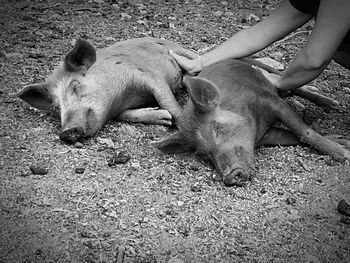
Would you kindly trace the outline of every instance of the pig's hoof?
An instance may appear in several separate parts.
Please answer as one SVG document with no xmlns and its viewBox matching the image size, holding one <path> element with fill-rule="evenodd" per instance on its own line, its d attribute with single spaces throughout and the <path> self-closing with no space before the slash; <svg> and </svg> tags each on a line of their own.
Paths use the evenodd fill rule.
<svg viewBox="0 0 350 263">
<path fill-rule="evenodd" d="M 326 135 L 325 137 L 332 141 L 340 144 L 345 147 L 345 148 L 350 149 L 350 140 L 349 140 L 341 135 Z"/>
<path fill-rule="evenodd" d="M 338 110 L 339 108 L 340 103 L 337 101 L 333 99 L 323 95 L 319 94 L 319 89 L 316 87 L 308 85 L 302 87 L 304 88 L 310 92 L 316 94 L 320 95 L 319 96 L 314 102 L 318 105 L 322 107 L 323 107 L 334 110 Z"/>
<path fill-rule="evenodd" d="M 85 135 L 84 129 L 80 127 L 76 128 L 72 128 L 64 131 L 59 134 L 59 138 L 63 141 L 70 144 L 73 144 L 84 139 Z"/>
<path fill-rule="evenodd" d="M 150 124 L 164 125 L 171 126 L 172 124 L 172 117 L 170 113 L 166 110 L 157 108 L 142 108 L 140 109 L 133 109 L 124 111 L 120 116 L 119 114 L 119 119 L 122 120 L 129 122 L 138 122 Z"/>
<path fill-rule="evenodd" d="M 224 180 L 224 184 L 227 186 L 235 186 L 242 187 L 249 179 L 247 173 L 240 169 L 236 169 L 226 176 Z"/>
</svg>

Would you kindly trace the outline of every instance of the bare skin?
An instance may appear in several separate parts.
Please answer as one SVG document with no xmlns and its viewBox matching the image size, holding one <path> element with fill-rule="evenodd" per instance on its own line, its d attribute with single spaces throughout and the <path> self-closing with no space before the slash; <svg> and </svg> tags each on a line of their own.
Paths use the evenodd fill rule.
<svg viewBox="0 0 350 263">
<path fill-rule="evenodd" d="M 349 46 L 341 45 L 344 38 L 350 27 L 350 1 L 346 0 L 321 0 L 316 22 L 313 30 L 305 46 L 297 53 L 295 57 L 280 77 L 273 74 L 266 74 L 266 76 L 278 89 L 285 90 L 292 90 L 300 87 L 308 83 L 320 75 L 332 59 L 339 63 L 345 67 L 350 69 L 350 50 Z M 213 50 L 196 59 L 191 60 L 171 52 L 170 53 L 176 60 L 180 66 L 190 74 L 197 74 L 202 68 L 215 62 L 229 58 L 242 58 L 253 54 L 261 50 L 292 32 L 303 25 L 311 19 L 312 15 L 300 12 L 292 6 L 288 0 L 284 0 L 275 12 L 262 21 L 253 26 L 239 32 Z"/>
</svg>

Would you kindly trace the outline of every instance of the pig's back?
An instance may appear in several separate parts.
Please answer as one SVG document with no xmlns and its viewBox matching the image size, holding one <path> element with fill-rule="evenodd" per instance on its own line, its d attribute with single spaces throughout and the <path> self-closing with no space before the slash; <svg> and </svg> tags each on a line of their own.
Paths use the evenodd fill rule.
<svg viewBox="0 0 350 263">
<path fill-rule="evenodd" d="M 249 64 L 246 62 L 235 59 L 229 59 L 214 63 L 207 67 L 202 70 L 199 76 L 209 79 L 217 85 L 223 95 L 228 95 L 232 94 L 235 96 L 246 96 L 246 92 L 257 94 L 257 95 L 268 92 L 272 94 L 277 94 L 275 89 L 265 77 L 261 73 L 261 72 L 255 69 Z"/>
<path fill-rule="evenodd" d="M 107 48 L 99 50 L 97 53 L 97 59 L 104 63 L 108 63 L 112 66 L 121 64 L 123 62 L 130 63 L 142 72 L 149 74 L 154 78 L 159 78 L 165 80 L 172 87 L 180 84 L 181 76 L 181 69 L 172 57 L 168 53 L 170 49 L 183 49 L 180 45 L 166 40 L 150 38 L 138 38 L 140 39 L 135 39 L 119 42 Z"/>
</svg>

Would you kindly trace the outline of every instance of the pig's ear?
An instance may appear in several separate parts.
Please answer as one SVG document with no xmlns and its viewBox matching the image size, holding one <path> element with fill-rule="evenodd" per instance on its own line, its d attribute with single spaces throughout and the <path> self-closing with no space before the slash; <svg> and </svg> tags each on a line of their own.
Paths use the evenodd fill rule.
<svg viewBox="0 0 350 263">
<path fill-rule="evenodd" d="M 161 151 L 168 154 L 190 152 L 195 150 L 194 146 L 190 143 L 186 142 L 181 132 L 177 132 L 161 140 L 154 142 L 151 143 L 151 145 L 157 148 Z"/>
<path fill-rule="evenodd" d="M 194 104 L 197 111 L 201 113 L 206 113 L 211 111 L 217 107 L 219 103 L 220 98 L 220 94 L 219 90 L 214 83 L 206 79 L 199 77 L 189 77 L 187 75 L 184 79 L 184 82 L 188 89 L 190 97 Z"/>
<path fill-rule="evenodd" d="M 33 107 L 39 109 L 39 110 L 48 111 L 52 109 L 53 100 L 49 92 L 48 93 L 48 88 L 46 83 L 39 83 L 37 84 L 33 84 L 25 86 L 25 87 L 18 92 L 16 93 L 9 94 L 9 96 L 14 97 L 18 97 L 29 104 Z"/>
<path fill-rule="evenodd" d="M 65 69 L 70 72 L 81 73 L 85 73 L 91 66 L 91 65 L 95 63 L 96 59 L 96 52 L 94 48 L 90 43 L 85 40 L 81 39 L 78 39 L 75 44 L 74 48 L 67 54 L 64 61 Z"/>
</svg>

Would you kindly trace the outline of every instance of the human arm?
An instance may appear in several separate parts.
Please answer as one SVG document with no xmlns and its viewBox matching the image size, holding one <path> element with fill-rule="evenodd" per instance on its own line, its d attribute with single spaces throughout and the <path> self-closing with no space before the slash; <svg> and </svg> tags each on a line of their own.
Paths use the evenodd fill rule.
<svg viewBox="0 0 350 263">
<path fill-rule="evenodd" d="M 173 53 L 170 53 L 176 60 L 181 67 L 188 72 L 193 74 L 199 72 L 203 67 L 228 58 L 239 58 L 248 56 L 256 52 L 261 50 L 277 40 L 282 38 L 311 19 L 311 15 L 300 12 L 293 7 L 288 0 L 284 0 L 274 13 L 255 25 L 240 31 L 216 48 L 209 52 L 194 60 L 190 60 L 186 58 Z"/>
<path fill-rule="evenodd" d="M 284 90 L 292 90 L 308 83 L 320 75 L 332 59 L 343 39 L 350 27 L 350 0 L 321 0 L 315 25 L 304 48 L 299 51 L 280 78 L 272 80 L 273 84 L 279 89 Z"/>
</svg>

